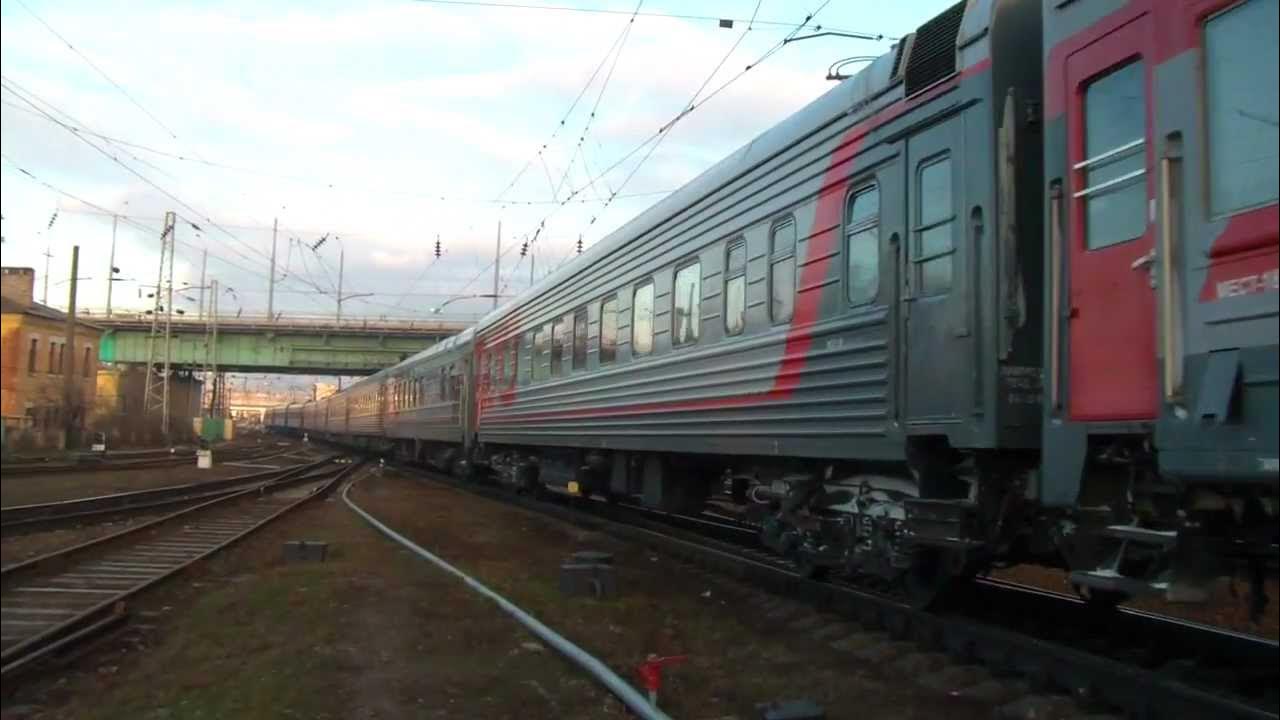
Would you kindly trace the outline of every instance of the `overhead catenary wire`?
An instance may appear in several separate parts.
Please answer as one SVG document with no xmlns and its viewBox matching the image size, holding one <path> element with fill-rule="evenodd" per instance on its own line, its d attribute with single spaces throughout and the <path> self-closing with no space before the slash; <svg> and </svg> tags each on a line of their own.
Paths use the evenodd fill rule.
<svg viewBox="0 0 1280 720">
<path fill-rule="evenodd" d="M 630 14 L 629 11 L 610 8 L 533 4 L 528 3 L 498 2 L 490 0 L 416 0 L 421 4 L 529 11 L 539 11 L 610 15 Z M 684 13 L 648 11 L 639 13 L 639 16 L 663 19 L 738 23 L 745 21 L 740 18 Z M 825 29 L 861 36 L 865 39 L 884 40 L 894 40 L 898 38 L 881 34 L 827 26 Z M 794 25 L 793 21 L 756 19 L 754 24 L 784 27 L 790 27 Z"/>
<path fill-rule="evenodd" d="M 495 198 L 495 202 L 502 202 L 508 192 L 512 190 L 537 160 L 541 160 L 544 152 L 556 139 L 568 120 L 614 52 L 623 41 L 629 32 L 631 26 L 630 22 L 614 40 L 589 77 L 556 125 L 547 141 L 541 144 L 535 155 L 528 160 Z M 644 0 L 640 0 L 633 12 L 638 12 Z M 550 185 L 550 175 L 548 170 L 548 181 Z M 552 198 L 558 202 L 558 198 Z"/>
<path fill-rule="evenodd" d="M 819 13 L 829 4 L 830 0 L 824 0 L 817 8 L 810 12 L 782 38 L 756 59 L 705 96 L 698 97 L 737 45 L 736 43 L 717 66 L 716 70 L 702 84 L 690 103 L 652 134 L 595 176 L 594 180 L 600 180 L 624 164 L 638 153 L 660 142 L 664 135 L 685 118 L 705 105 L 752 70 L 765 62 L 783 48 L 789 40 L 806 28 Z M 546 222 L 565 206 L 566 202 L 587 189 L 585 185 L 574 189 L 562 203 L 551 209 L 540 221 L 540 226 L 545 226 Z M 611 204 L 623 187 L 619 186 L 606 204 Z M 507 284 L 518 268 L 519 260 L 509 273 Z M 635 168 L 627 177 L 628 182 L 635 174 Z M 596 221 L 598 214 L 590 224 Z M 645 159 L 653 153 L 649 152 Z"/>
<path fill-rule="evenodd" d="M 159 227 L 144 224 L 134 217 L 114 213 L 105 207 L 51 184 L 29 171 L 7 155 L 0 156 L 25 177 L 51 191 L 94 209 L 106 216 L 114 215 L 120 218 L 120 222 L 149 235 L 158 234 Z M 209 252 L 209 258 L 253 277 L 264 280 L 269 276 L 261 272 L 247 268 L 212 251 L 207 247 L 194 244 L 180 238 L 175 238 L 175 246 L 180 249 L 184 248 Z M 314 299 L 316 295 L 333 297 L 332 291 L 323 288 L 311 281 L 313 290 L 293 291 L 292 294 L 307 295 Z M 358 298 L 355 299 L 366 304 L 393 309 L 404 309 L 395 305 Z M 195 262 L 195 258 L 184 253 L 184 257 L 191 262 Z M 155 284 L 139 281 L 140 285 L 151 286 Z"/>
<path fill-rule="evenodd" d="M 250 245 L 209 217 L 204 213 L 123 161 L 106 149 L 91 140 L 54 116 L 47 110 L 41 107 L 41 104 L 66 116 L 71 117 L 34 93 L 26 90 L 10 79 L 0 75 L 3 80 L 3 87 L 34 109 L 65 129 L 75 137 L 95 150 L 180 206 L 193 214 L 205 223 L 267 260 L 269 256 Z"/>
<path fill-rule="evenodd" d="M 266 261 L 270 261 L 269 255 L 249 244 L 202 212 L 124 162 L 107 150 L 82 135 L 41 107 L 38 102 L 71 119 L 71 116 L 6 77 L 0 76 L 4 88 L 48 119 L 68 130 L 71 134 L 170 199 L 197 216 L 201 221 L 218 230 Z M 250 263 L 258 262 L 236 249 L 228 246 L 229 249 Z M 324 293 L 328 293 L 311 279 L 301 281 Z M 251 271 L 239 266 L 235 266 L 244 271 L 265 278 L 270 274 L 268 269 L 267 274 Z M 182 218 L 189 224 L 196 225 L 190 219 Z"/>
<path fill-rule="evenodd" d="M 104 70 L 39 15 L 32 10 L 23 0 L 15 0 L 21 7 L 70 49 L 136 107 L 175 140 L 179 139 L 177 134 L 139 101 Z"/>
<path fill-rule="evenodd" d="M 573 151 L 566 165 L 565 170 L 553 194 L 553 199 L 558 199 L 559 192 L 568 178 L 578 155 L 596 117 L 600 106 L 633 29 L 636 16 L 643 4 L 642 0 L 637 5 L 621 35 L 607 73 L 601 84 L 594 103 L 588 115 Z"/>
<path fill-rule="evenodd" d="M 557 204 L 557 200 L 523 198 L 496 200 L 492 198 L 462 196 L 429 192 L 411 192 L 359 183 L 344 184 L 310 176 L 300 176 L 208 160 L 160 149 L 144 144 L 95 131 L 72 122 L 63 122 L 66 128 L 103 140 L 111 144 L 182 162 L 190 163 L 228 172 L 286 181 L 331 190 L 339 190 L 376 196 L 390 196 L 408 199 L 483 205 L 526 206 L 551 205 Z M 55 125 L 59 124 L 44 114 L 7 100 L 0 100 L 1 104 Z M 670 190 L 628 194 L 620 197 L 640 197 L 668 193 Z M 225 227 L 258 229 L 269 226 L 264 224 L 248 226 L 222 222 Z M 582 204 L 603 202 L 603 198 L 582 198 L 571 201 Z M 133 154 L 129 154 L 135 160 L 165 173 L 165 171 Z"/>
<path fill-rule="evenodd" d="M 588 223 L 588 227 L 594 225 L 600 214 L 611 205 L 617 192 L 621 192 L 670 134 L 670 130 L 696 106 L 699 97 L 750 32 L 763 0 L 757 0 L 751 19 L 747 26 L 730 47 L 694 93 L 684 110 L 669 123 L 665 130 L 649 148 L 644 156 L 632 169 L 602 206 L 597 214 L 592 217 Z M 779 48 L 798 33 L 815 15 L 823 9 L 829 0 L 812 13 L 783 40 L 774 47 Z M 745 74 L 752 66 L 748 66 L 741 72 Z"/>
</svg>

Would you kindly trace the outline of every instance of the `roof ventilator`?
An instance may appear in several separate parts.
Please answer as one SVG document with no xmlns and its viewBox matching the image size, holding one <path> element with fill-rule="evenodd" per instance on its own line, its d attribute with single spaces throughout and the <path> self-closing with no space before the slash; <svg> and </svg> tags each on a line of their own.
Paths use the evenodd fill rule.
<svg viewBox="0 0 1280 720">
<path fill-rule="evenodd" d="M 956 42 L 964 14 L 965 3 L 961 1 L 922 25 L 916 33 L 907 61 L 905 76 L 905 93 L 909 96 L 955 73 L 956 69 Z"/>
</svg>

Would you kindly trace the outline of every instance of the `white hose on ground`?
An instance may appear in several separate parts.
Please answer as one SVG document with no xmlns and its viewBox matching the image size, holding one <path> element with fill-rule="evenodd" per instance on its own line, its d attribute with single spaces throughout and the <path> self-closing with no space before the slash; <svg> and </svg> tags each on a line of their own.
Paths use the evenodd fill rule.
<svg viewBox="0 0 1280 720">
<path fill-rule="evenodd" d="M 650 703 L 648 699 L 599 660 L 486 586 L 456 568 L 441 558 L 424 549 L 381 522 L 350 500 L 349 492 L 358 479 L 344 487 L 342 497 L 347 506 L 384 534 L 440 568 L 461 580 L 476 592 L 488 598 L 532 633 L 590 674 L 626 705 L 628 709 L 638 717 L 647 720 L 671 720 L 669 716 Z"/>
</svg>

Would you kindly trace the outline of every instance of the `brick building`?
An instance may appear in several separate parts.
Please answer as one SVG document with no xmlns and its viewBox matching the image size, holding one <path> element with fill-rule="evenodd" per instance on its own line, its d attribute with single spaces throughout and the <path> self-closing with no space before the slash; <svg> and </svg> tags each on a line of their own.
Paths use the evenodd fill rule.
<svg viewBox="0 0 1280 720">
<path fill-rule="evenodd" d="M 84 428 L 88 410 L 94 406 L 98 366 L 98 349 L 103 329 L 78 320 L 74 348 L 68 347 L 66 313 L 33 301 L 35 272 L 31 268 L 3 267 L 0 313 L 0 409 L 3 413 L 6 441 L 10 448 L 55 448 L 64 446 L 68 415 L 75 427 Z M 73 389 L 73 399 L 69 404 L 64 397 L 69 384 Z"/>
</svg>

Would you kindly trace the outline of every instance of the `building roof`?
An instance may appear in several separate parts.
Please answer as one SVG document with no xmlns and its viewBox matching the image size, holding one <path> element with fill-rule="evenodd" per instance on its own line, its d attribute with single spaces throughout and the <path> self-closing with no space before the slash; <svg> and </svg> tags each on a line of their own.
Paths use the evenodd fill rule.
<svg viewBox="0 0 1280 720">
<path fill-rule="evenodd" d="M 65 323 L 67 316 L 65 312 L 42 304 L 33 302 L 29 305 L 24 305 L 19 302 L 6 297 L 0 297 L 0 314 L 25 314 L 47 320 Z M 77 318 L 77 325 L 88 327 L 101 332 L 102 328 L 96 325 Z"/>
</svg>

